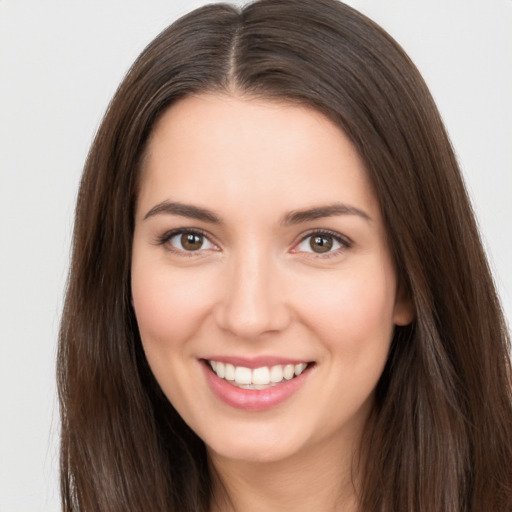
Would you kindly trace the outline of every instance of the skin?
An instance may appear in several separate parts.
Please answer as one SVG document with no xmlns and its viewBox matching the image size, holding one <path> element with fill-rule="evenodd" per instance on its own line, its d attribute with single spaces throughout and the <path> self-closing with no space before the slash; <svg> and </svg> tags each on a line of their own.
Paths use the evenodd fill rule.
<svg viewBox="0 0 512 512">
<path fill-rule="evenodd" d="M 147 359 L 162 389 L 182 417 L 206 443 L 211 464 L 218 478 L 217 506 L 218 510 L 356 510 L 352 477 L 359 440 L 373 402 L 374 390 L 386 362 L 394 326 L 411 322 L 411 305 L 400 293 L 378 201 L 359 156 L 343 132 L 323 115 L 307 107 L 237 95 L 201 94 L 178 101 L 161 117 L 151 136 L 142 175 L 136 211 L 132 272 L 133 303 Z M 203 359 L 213 354 L 238 357 L 279 356 L 315 362 L 303 384 L 289 399 L 267 411 L 246 411 L 224 404 L 211 390 L 206 380 Z M 214 223 L 154 209 L 164 202 L 177 202 L 211 210 L 223 223 Z M 349 207 L 348 212 L 287 224 L 282 221 L 291 212 L 341 203 Z M 164 237 L 170 230 L 193 229 L 206 233 L 197 250 L 185 250 L 179 235 Z M 335 233 L 339 240 L 323 235 L 333 248 L 321 254 L 308 236 L 323 229 Z"/>
</svg>

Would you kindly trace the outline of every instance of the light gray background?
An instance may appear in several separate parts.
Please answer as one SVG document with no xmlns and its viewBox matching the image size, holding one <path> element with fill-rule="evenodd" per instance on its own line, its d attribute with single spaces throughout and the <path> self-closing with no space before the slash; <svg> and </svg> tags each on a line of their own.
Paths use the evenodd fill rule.
<svg viewBox="0 0 512 512">
<path fill-rule="evenodd" d="M 0 399 L 0 512 L 59 511 L 58 484 L 58 414 L 54 381 L 54 363 L 58 325 L 67 270 L 74 203 L 80 172 L 90 143 L 109 100 L 132 61 L 157 33 L 178 16 L 206 2 L 178 0 L 95 0 L 81 1 L 0 0 Z M 437 101 L 462 166 L 510 323 L 512 315 L 512 0 L 355 0 L 348 2 L 381 24 L 399 41 L 420 68 Z"/>
</svg>

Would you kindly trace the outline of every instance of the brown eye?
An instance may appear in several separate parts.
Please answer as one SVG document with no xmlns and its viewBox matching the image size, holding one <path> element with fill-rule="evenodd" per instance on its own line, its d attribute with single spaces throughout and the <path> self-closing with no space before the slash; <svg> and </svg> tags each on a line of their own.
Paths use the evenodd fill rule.
<svg viewBox="0 0 512 512">
<path fill-rule="evenodd" d="M 187 230 L 181 230 L 165 236 L 161 239 L 161 243 L 170 246 L 174 251 L 186 253 L 199 252 L 205 250 L 216 249 L 216 246 L 209 240 L 207 236 L 199 232 Z"/>
<path fill-rule="evenodd" d="M 194 233 L 182 233 L 180 239 L 181 245 L 184 250 L 191 251 L 195 251 L 201 249 L 203 242 L 204 236 Z"/>
<path fill-rule="evenodd" d="M 295 252 L 300 252 L 321 255 L 337 254 L 341 250 L 350 248 L 352 244 L 350 240 L 340 234 L 330 234 L 330 232 L 319 231 L 304 237 L 296 247 Z"/>
<path fill-rule="evenodd" d="M 332 236 L 324 235 L 319 236 L 314 236 L 310 237 L 310 241 L 309 243 L 310 247 L 314 252 L 319 253 L 323 253 L 327 252 L 331 250 L 334 244 L 334 240 Z"/>
</svg>

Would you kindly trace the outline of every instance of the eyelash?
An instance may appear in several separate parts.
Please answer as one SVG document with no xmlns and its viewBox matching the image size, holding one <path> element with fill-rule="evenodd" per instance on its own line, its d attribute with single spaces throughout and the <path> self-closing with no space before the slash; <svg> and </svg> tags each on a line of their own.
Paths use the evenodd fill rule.
<svg viewBox="0 0 512 512">
<path fill-rule="evenodd" d="M 294 248 L 298 246 L 309 238 L 315 237 L 328 237 L 340 244 L 340 248 L 324 253 L 315 253 L 314 251 L 308 252 L 304 251 L 312 257 L 324 259 L 337 256 L 342 252 L 352 247 L 353 243 L 349 238 L 331 230 L 321 229 L 323 230 L 312 230 L 301 235 L 299 242 L 294 245 Z"/>
<path fill-rule="evenodd" d="M 332 238 L 335 241 L 340 244 L 340 248 L 324 253 L 325 254 L 306 251 L 292 251 L 295 252 L 304 252 L 313 256 L 311 257 L 325 259 L 338 255 L 340 252 L 351 248 L 353 243 L 350 239 L 335 232 L 323 229 L 324 230 L 313 230 L 301 235 L 300 240 L 294 244 L 294 248 L 298 246 L 309 238 L 314 236 L 321 237 L 323 236 Z M 197 235 L 206 238 L 212 245 L 218 245 L 211 241 L 211 237 L 205 232 L 196 228 L 178 228 L 165 233 L 157 239 L 156 244 L 164 246 L 174 237 L 178 235 L 187 234 Z M 188 251 L 176 248 L 169 244 L 166 248 L 170 251 L 186 257 L 197 257 L 201 249 L 194 251 Z"/>
<path fill-rule="evenodd" d="M 178 254 L 185 257 L 197 257 L 200 250 L 194 251 L 188 251 L 176 248 L 169 244 L 168 243 L 171 239 L 178 235 L 187 234 L 197 235 L 202 237 L 210 241 L 214 245 L 218 245 L 211 241 L 211 237 L 205 232 L 197 228 L 179 228 L 166 232 L 156 240 L 157 245 L 165 246 L 168 251 Z"/>
</svg>

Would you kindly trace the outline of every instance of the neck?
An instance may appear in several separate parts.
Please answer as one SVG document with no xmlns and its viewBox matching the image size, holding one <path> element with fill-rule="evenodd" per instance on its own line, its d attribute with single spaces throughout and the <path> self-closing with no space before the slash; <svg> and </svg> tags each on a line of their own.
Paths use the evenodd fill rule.
<svg viewBox="0 0 512 512">
<path fill-rule="evenodd" d="M 355 469 L 352 465 L 356 459 L 354 445 L 334 446 L 332 440 L 320 446 L 314 446 L 284 460 L 264 462 L 239 461 L 224 458 L 217 454 L 209 452 L 210 462 L 214 476 L 214 503 L 211 512 L 237 512 L 250 510 L 252 512 L 274 512 L 286 510 L 297 512 L 357 512 L 356 492 L 354 487 Z"/>
</svg>

